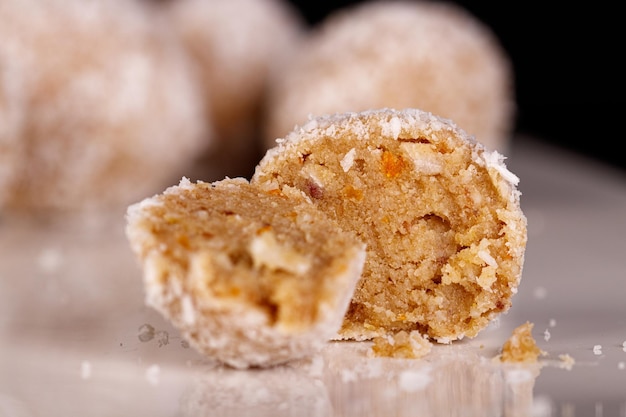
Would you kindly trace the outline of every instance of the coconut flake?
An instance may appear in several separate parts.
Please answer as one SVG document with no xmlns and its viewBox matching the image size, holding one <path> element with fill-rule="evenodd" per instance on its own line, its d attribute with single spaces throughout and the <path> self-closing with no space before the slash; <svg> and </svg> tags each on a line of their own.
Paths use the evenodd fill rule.
<svg viewBox="0 0 626 417">
<path fill-rule="evenodd" d="M 477 254 L 479 258 L 485 262 L 488 266 L 497 266 L 497 261 L 493 257 L 488 250 L 479 250 Z"/>
<path fill-rule="evenodd" d="M 347 152 L 340 162 L 340 164 L 344 172 L 348 172 L 353 165 L 354 163 L 356 153 L 356 149 L 352 148 L 351 150 Z"/>
<path fill-rule="evenodd" d="M 495 150 L 490 152 L 485 152 L 485 159 L 487 163 L 488 167 L 495 169 L 505 180 L 512 184 L 517 186 L 519 183 L 519 177 L 518 177 L 506 168 L 504 161 L 507 158 Z"/>
<path fill-rule="evenodd" d="M 305 256 L 299 253 L 292 248 L 281 245 L 276 239 L 275 235 L 270 231 L 265 231 L 253 239 L 250 244 L 249 249 L 255 268 L 259 268 L 265 266 L 273 270 L 282 270 L 296 274 L 304 274 L 311 268 L 311 261 Z"/>
</svg>

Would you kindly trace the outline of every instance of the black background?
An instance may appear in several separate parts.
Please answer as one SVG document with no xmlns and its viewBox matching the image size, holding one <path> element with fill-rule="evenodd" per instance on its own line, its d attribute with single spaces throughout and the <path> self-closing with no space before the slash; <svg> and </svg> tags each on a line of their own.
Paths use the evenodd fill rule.
<svg viewBox="0 0 626 417">
<path fill-rule="evenodd" d="M 463 7 L 493 30 L 512 60 L 515 72 L 516 97 L 518 109 L 516 127 L 519 133 L 532 135 L 568 151 L 573 151 L 626 171 L 626 151 L 622 150 L 622 143 L 626 141 L 625 121 L 621 113 L 625 103 L 622 77 L 626 76 L 620 56 L 626 52 L 623 39 L 626 21 L 621 22 L 617 8 L 600 2 L 534 2 L 496 1 L 492 2 L 450 1 Z M 354 0 L 335 1 L 330 5 L 321 5 L 317 2 L 290 0 L 300 11 L 309 24 L 316 25 L 334 10 L 360 3 Z"/>
</svg>

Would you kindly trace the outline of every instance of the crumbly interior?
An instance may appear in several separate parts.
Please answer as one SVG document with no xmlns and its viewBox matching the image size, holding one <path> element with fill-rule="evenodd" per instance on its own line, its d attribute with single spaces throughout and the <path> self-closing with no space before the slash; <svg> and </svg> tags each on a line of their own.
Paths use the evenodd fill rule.
<svg viewBox="0 0 626 417">
<path fill-rule="evenodd" d="M 160 204 L 151 206 L 144 227 L 150 231 L 152 242 L 141 249 L 146 252 L 157 251 L 160 257 L 167 259 L 168 270 L 162 279 L 185 276 L 190 278 L 181 282 L 184 292 L 192 294 L 196 300 L 218 300 L 242 305 L 264 312 L 269 326 L 277 326 L 293 332 L 305 330 L 318 320 L 319 308 L 335 299 L 332 278 L 346 268 L 345 262 L 337 262 L 338 255 L 355 246 L 354 240 L 336 233 L 334 224 L 319 219 L 319 214 L 306 204 L 294 205 L 292 200 L 283 195 L 261 192 L 242 182 L 229 187 L 201 183 L 175 193 L 164 194 L 159 198 Z"/>
<path fill-rule="evenodd" d="M 537 362 L 538 358 L 543 352 L 536 344 L 535 340 L 532 335 L 533 323 L 527 322 L 514 329 L 510 338 L 504 343 L 500 357 L 500 362 L 509 362 L 516 363 L 523 362 L 532 363 Z"/>
<path fill-rule="evenodd" d="M 337 220 L 343 229 L 354 231 L 367 245 L 367 259 L 362 278 L 354 295 L 341 332 L 344 338 L 362 339 L 402 331 L 417 331 L 443 342 L 477 334 L 494 315 L 508 309 L 520 275 L 525 241 L 525 221 L 514 198 L 505 192 L 511 190 L 494 181 L 494 173 L 479 155 L 482 150 L 457 131 L 446 128 L 434 131 L 432 125 L 400 122 L 404 115 L 384 112 L 373 115 L 357 115 L 302 131 L 268 154 L 260 164 L 252 181 L 268 188 L 290 186 L 304 191 L 317 207 Z"/>
</svg>

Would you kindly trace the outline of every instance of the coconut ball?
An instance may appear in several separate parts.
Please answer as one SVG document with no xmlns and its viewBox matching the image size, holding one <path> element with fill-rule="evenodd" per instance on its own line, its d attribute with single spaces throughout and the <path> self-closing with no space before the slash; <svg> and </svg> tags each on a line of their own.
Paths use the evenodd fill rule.
<svg viewBox="0 0 626 417">
<path fill-rule="evenodd" d="M 276 138 L 282 137 L 296 126 L 305 123 L 308 117 L 337 112 L 360 111 L 376 108 L 419 108 L 451 120 L 489 148 L 505 152 L 512 132 L 515 108 L 512 67 L 509 58 L 492 31 L 466 10 L 452 3 L 398 0 L 394 1 L 370 1 L 338 9 L 317 25 L 272 77 L 266 108 L 264 139 L 266 147 L 274 147 Z"/>
<path fill-rule="evenodd" d="M 0 8 L 0 74 L 19 72 L 23 79 L 19 83 L 23 104 L 22 126 L 18 135 L 6 145 L 13 172 L 4 175 L 5 207 L 17 209 L 52 209 L 67 210 L 124 205 L 155 192 L 179 177 L 193 158 L 211 143 L 210 123 L 205 114 L 206 101 L 197 91 L 189 62 L 175 34 L 141 3 L 132 1 L 34 0 L 3 1 Z"/>
</svg>

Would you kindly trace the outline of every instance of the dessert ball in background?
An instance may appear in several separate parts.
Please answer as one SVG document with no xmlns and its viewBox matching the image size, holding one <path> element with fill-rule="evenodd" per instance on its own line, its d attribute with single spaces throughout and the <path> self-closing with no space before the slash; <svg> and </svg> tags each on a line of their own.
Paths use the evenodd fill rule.
<svg viewBox="0 0 626 417">
<path fill-rule="evenodd" d="M 266 147 L 275 146 L 275 139 L 284 136 L 297 125 L 304 123 L 308 117 L 331 113 L 379 108 L 419 108 L 452 120 L 489 148 L 505 151 L 514 126 L 515 107 L 513 71 L 509 58 L 492 31 L 466 10 L 452 3 L 421 1 L 378 1 L 374 0 L 338 9 L 315 26 L 285 63 L 273 74 L 266 106 L 264 140 Z"/>
<path fill-rule="evenodd" d="M 268 75 L 284 56 L 291 54 L 296 41 L 304 33 L 305 22 L 293 5 L 284 0 L 172 0 L 155 2 L 165 13 L 178 33 L 188 54 L 192 60 L 199 78 L 198 88 L 212 105 L 207 107 L 207 118 L 214 122 L 217 151 L 209 153 L 204 167 L 212 179 L 221 179 L 223 175 L 250 175 L 263 147 L 260 143 L 258 131 L 259 110 L 266 87 Z M 208 178 L 200 171 L 203 180 Z"/>
<path fill-rule="evenodd" d="M 0 75 L 19 72 L 23 115 L 19 135 L 4 145 L 3 154 L 11 160 L 11 173 L 1 173 L 0 185 L 5 188 L 4 209 L 80 209 L 124 205 L 154 193 L 179 178 L 193 159 L 208 146 L 211 140 L 210 123 L 203 108 L 208 104 L 196 87 L 187 56 L 183 51 L 175 34 L 141 3 L 133 1 L 31 0 L 8 0 L 0 3 Z M 0 106 L 10 106 L 11 97 L 6 97 Z"/>
</svg>

